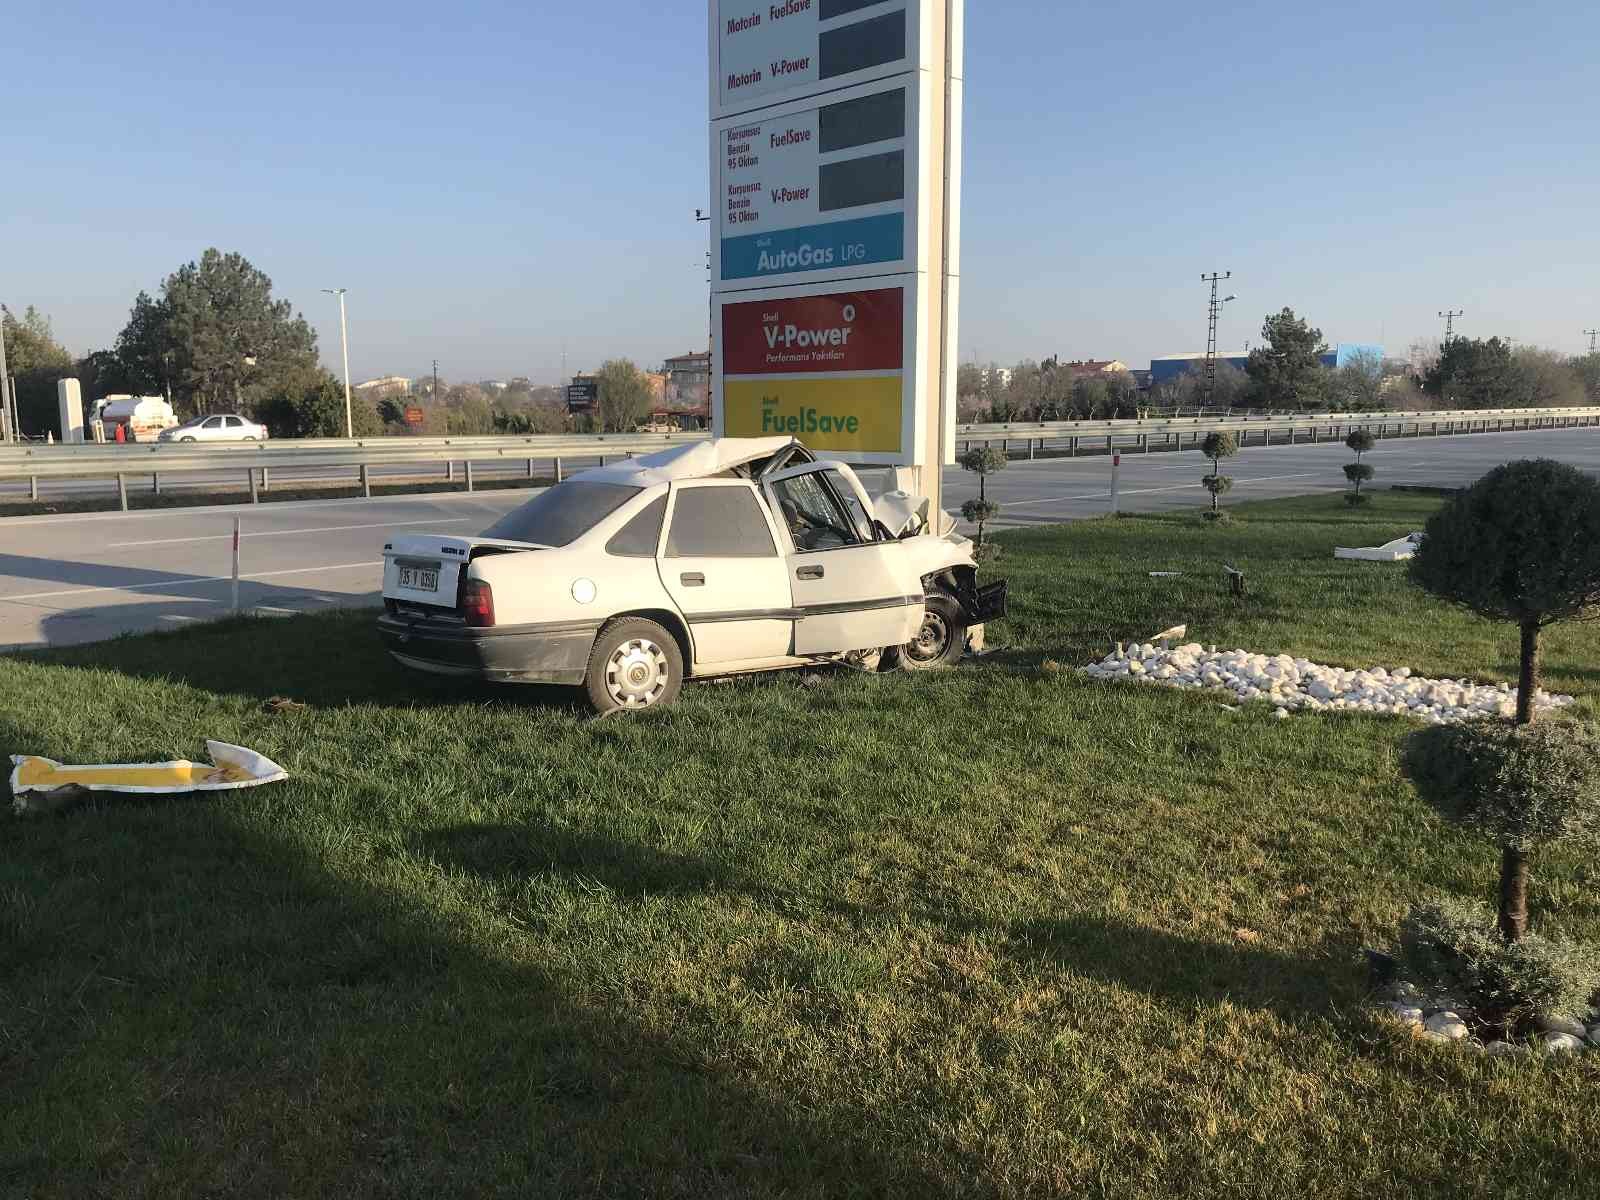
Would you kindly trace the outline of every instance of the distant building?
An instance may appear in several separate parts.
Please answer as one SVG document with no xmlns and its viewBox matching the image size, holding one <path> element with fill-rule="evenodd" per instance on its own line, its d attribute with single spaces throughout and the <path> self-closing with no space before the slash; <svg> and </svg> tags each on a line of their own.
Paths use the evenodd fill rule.
<svg viewBox="0 0 1600 1200">
<path fill-rule="evenodd" d="M 691 353 L 667 359 L 664 366 L 665 379 L 664 400 L 668 406 L 678 408 L 695 408 L 710 403 L 711 355 L 709 351 Z"/>
<path fill-rule="evenodd" d="M 643 376 L 650 391 L 652 403 L 657 404 L 664 400 L 669 377 L 664 373 L 642 372 Z"/>
<path fill-rule="evenodd" d="M 1206 355 L 1202 352 L 1167 356 L 1151 360 L 1150 377 L 1152 385 L 1158 385 L 1176 378 L 1189 370 L 1203 371 Z M 1340 368 L 1359 362 L 1368 360 L 1380 365 L 1385 357 L 1383 347 L 1375 344 L 1338 343 L 1335 348 L 1320 357 L 1322 365 L 1332 368 Z M 1248 362 L 1248 351 L 1218 352 L 1217 361 L 1244 370 Z"/>
<path fill-rule="evenodd" d="M 1093 378 L 1115 373 L 1129 373 L 1129 366 L 1118 360 L 1081 360 L 1060 364 L 1062 368 L 1068 370 L 1074 378 Z"/>
<path fill-rule="evenodd" d="M 702 431 L 709 429 L 710 416 L 709 405 L 688 409 L 673 409 L 662 406 L 655 407 L 650 414 L 649 432 Z"/>
<path fill-rule="evenodd" d="M 366 381 L 355 385 L 353 389 L 372 399 L 390 395 L 400 395 L 409 394 L 412 389 L 412 381 L 406 377 L 392 376 Z"/>
<path fill-rule="evenodd" d="M 982 367 L 983 380 L 986 385 L 992 385 L 999 389 L 1004 389 L 1009 387 L 1014 374 L 1013 369 L 995 366 Z"/>
</svg>

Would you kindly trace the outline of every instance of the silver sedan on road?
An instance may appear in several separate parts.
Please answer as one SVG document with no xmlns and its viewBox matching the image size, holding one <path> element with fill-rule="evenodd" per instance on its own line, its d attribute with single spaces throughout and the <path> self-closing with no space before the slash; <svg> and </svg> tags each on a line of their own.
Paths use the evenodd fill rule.
<svg viewBox="0 0 1600 1200">
<path fill-rule="evenodd" d="M 240 416 L 231 414 L 214 414 L 194 418 L 175 427 L 162 431 L 157 440 L 164 442 L 246 442 L 267 440 L 268 432 L 264 426 Z"/>
</svg>

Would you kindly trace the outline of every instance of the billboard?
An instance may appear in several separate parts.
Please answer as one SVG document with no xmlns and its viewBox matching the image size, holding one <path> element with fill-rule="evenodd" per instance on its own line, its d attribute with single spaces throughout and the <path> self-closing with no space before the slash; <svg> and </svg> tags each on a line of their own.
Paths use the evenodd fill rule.
<svg viewBox="0 0 1600 1200">
<path fill-rule="evenodd" d="M 586 412 L 595 408 L 598 403 L 599 384 L 597 380 L 578 378 L 566 389 L 566 401 L 569 412 Z"/>
<path fill-rule="evenodd" d="M 871 287 L 801 286 L 763 292 L 757 299 L 739 292 L 721 297 L 716 351 L 718 375 L 722 382 L 713 419 L 725 436 L 797 436 L 814 450 L 843 455 L 856 462 L 892 464 L 901 460 L 916 443 L 920 425 L 916 404 L 918 365 L 911 357 L 917 318 L 918 278 L 909 274 L 877 281 Z"/>
</svg>

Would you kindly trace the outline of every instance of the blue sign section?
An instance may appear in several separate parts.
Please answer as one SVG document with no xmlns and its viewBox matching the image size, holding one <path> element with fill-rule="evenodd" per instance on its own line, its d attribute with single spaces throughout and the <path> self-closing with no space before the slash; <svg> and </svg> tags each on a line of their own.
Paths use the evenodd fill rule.
<svg viewBox="0 0 1600 1200">
<path fill-rule="evenodd" d="M 903 212 L 774 232 L 722 239 L 721 248 L 721 268 L 723 279 L 747 279 L 901 261 L 905 256 L 905 218 Z"/>
</svg>

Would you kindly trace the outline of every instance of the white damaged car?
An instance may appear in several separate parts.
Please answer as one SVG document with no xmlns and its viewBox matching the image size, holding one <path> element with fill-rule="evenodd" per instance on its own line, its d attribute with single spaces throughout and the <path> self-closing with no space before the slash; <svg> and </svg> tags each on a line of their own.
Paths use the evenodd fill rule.
<svg viewBox="0 0 1600 1200">
<path fill-rule="evenodd" d="M 686 680 L 839 661 L 869 669 L 937 667 L 956 661 L 964 653 L 969 628 L 1005 614 L 1006 584 L 977 587 L 972 545 L 941 512 L 930 522 L 927 501 L 896 492 L 873 501 L 848 466 L 820 460 L 793 438 L 702 441 L 578 474 L 529 500 L 476 538 L 420 533 L 397 536 L 386 546 L 380 636 L 399 663 L 421 671 L 495 681 L 583 685 L 595 710 L 642 709 L 671 703 Z"/>
</svg>

